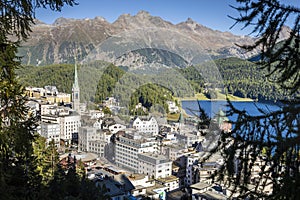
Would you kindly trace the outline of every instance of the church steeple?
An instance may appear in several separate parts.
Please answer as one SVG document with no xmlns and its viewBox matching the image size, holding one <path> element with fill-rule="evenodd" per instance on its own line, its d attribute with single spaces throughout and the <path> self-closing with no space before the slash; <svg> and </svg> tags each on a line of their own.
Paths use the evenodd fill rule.
<svg viewBox="0 0 300 200">
<path fill-rule="evenodd" d="M 75 69 L 74 82 L 74 87 L 80 88 L 79 87 L 78 80 L 77 69 L 77 65 L 76 56 L 75 58 Z"/>
<path fill-rule="evenodd" d="M 74 81 L 72 89 L 72 97 L 73 109 L 79 113 L 80 111 L 80 90 L 78 80 L 77 68 L 77 64 L 76 55 L 75 57 L 75 67 L 74 71 L 75 69 L 74 76 Z"/>
</svg>

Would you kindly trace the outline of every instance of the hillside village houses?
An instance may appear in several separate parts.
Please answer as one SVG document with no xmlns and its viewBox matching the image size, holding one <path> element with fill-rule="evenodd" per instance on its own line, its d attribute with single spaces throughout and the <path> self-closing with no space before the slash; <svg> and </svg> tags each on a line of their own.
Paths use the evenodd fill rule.
<svg viewBox="0 0 300 200">
<path fill-rule="evenodd" d="M 186 195 L 181 189 L 186 188 L 191 188 L 189 195 L 199 199 L 217 199 L 228 198 L 228 194 L 232 192 L 223 185 L 220 191 L 221 183 L 217 186 L 209 177 L 220 168 L 224 162 L 223 158 L 217 154 L 202 162 L 203 158 L 207 156 L 209 151 L 216 145 L 219 138 L 220 128 L 224 131 L 230 131 L 231 125 L 225 115 L 211 122 L 216 124 L 217 130 L 199 129 L 192 123 L 186 123 L 194 120 L 185 120 L 181 112 L 179 122 L 168 122 L 153 116 L 134 116 L 128 124 L 114 116 L 105 115 L 101 110 L 90 110 L 86 111 L 80 102 L 80 90 L 76 72 L 71 96 L 67 94 L 60 96 L 56 86 L 48 86 L 44 88 L 28 88 L 27 94 L 30 100 L 28 104 L 33 113 L 40 117 L 40 122 L 38 130 L 41 136 L 45 137 L 48 145 L 53 140 L 58 149 L 67 151 L 71 144 L 78 148 L 72 150 L 82 154 L 89 153 L 98 158 L 89 162 L 86 168 L 89 178 L 95 180 L 99 185 L 104 184 L 110 189 L 109 194 L 115 199 L 136 198 L 148 197 L 156 199 L 165 199 L 172 196 L 177 192 L 181 195 Z M 259 162 L 255 168 L 251 181 L 255 183 L 260 167 L 265 163 Z M 113 106 L 119 106 L 114 98 L 108 98 L 106 104 Z M 119 184 L 118 190 L 120 193 L 113 192 L 115 183 Z M 170 106 L 174 107 L 173 112 L 178 112 L 175 107 L 175 103 L 168 102 Z M 265 192 L 269 193 L 273 190 L 269 186 Z M 75 64 L 75 72 L 77 68 Z"/>
</svg>

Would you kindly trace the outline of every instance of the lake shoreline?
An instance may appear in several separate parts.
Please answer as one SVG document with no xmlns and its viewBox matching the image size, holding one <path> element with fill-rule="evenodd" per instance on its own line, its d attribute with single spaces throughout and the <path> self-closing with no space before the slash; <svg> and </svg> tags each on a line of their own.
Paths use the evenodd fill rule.
<svg viewBox="0 0 300 200">
<path fill-rule="evenodd" d="M 198 93 L 193 97 L 178 97 L 174 98 L 181 102 L 182 101 L 198 101 L 196 100 L 205 101 L 227 101 L 227 97 L 228 98 L 230 102 L 255 102 L 255 100 L 250 98 L 243 98 L 232 95 L 227 95 L 227 96 L 224 94 L 218 93 L 218 98 L 212 99 L 207 98 L 203 93 Z"/>
<path fill-rule="evenodd" d="M 198 101 L 196 100 L 201 101 L 227 101 L 227 97 L 226 99 L 224 95 L 224 98 L 211 99 L 207 98 L 203 95 L 196 95 L 193 97 L 176 97 L 177 100 L 181 102 L 182 101 Z M 233 96 L 229 96 L 228 98 L 230 102 L 255 102 L 255 100 L 254 99 L 246 98 L 237 97 L 232 95 Z"/>
<path fill-rule="evenodd" d="M 226 100 L 193 100 L 189 100 L 185 101 L 185 100 L 181 102 L 182 104 L 182 109 L 184 109 L 189 116 L 193 113 L 189 110 L 193 110 L 196 114 L 199 109 L 199 103 L 202 110 L 203 108 L 205 112 L 209 117 L 213 117 L 221 110 L 226 111 L 230 109 Z M 280 105 L 277 104 L 279 103 L 270 102 L 248 101 L 232 101 L 231 103 L 237 110 L 244 111 L 253 116 L 257 116 L 261 115 L 260 109 L 270 111 L 276 111 L 281 109 Z"/>
<path fill-rule="evenodd" d="M 183 98 L 178 101 L 198 101 L 196 100 L 201 101 L 210 101 L 214 102 L 219 101 L 227 101 L 227 99 L 192 99 L 186 98 L 188 99 Z M 257 101 L 250 99 L 249 100 L 247 99 L 243 100 L 228 100 L 231 102 L 257 102 Z"/>
</svg>

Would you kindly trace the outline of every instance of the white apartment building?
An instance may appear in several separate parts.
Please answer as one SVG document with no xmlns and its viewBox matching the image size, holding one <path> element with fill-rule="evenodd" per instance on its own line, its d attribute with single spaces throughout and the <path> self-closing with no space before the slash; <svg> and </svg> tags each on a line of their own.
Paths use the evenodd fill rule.
<svg viewBox="0 0 300 200">
<path fill-rule="evenodd" d="M 61 139 L 70 144 L 72 139 L 73 139 L 74 135 L 78 133 L 78 129 L 81 125 L 81 123 L 80 119 L 81 119 L 80 115 L 75 112 L 72 112 L 67 109 L 59 108 L 54 113 L 54 111 L 47 114 L 41 116 L 41 121 L 44 122 L 51 123 L 55 123 L 60 125 L 60 139 Z"/>
<path fill-rule="evenodd" d="M 50 115 L 55 115 L 56 111 L 57 110 L 53 110 L 58 107 L 57 106 L 52 104 L 41 104 L 41 113 L 42 117 L 44 115 L 48 115 L 52 114 Z"/>
<path fill-rule="evenodd" d="M 41 127 L 41 131 L 40 133 L 42 137 L 46 138 L 46 144 L 48 144 L 53 140 L 55 144 L 56 147 L 59 147 L 60 145 L 60 125 L 56 123 L 48 123 L 42 122 L 40 126 Z"/>
<path fill-rule="evenodd" d="M 73 114 L 65 116 L 60 117 L 61 134 L 61 138 L 62 140 L 70 142 L 72 139 L 74 133 L 78 134 L 78 130 L 81 125 L 80 119 L 80 115 L 76 114 L 78 113 L 73 113 Z"/>
<path fill-rule="evenodd" d="M 136 117 L 133 121 L 132 126 L 133 128 L 138 130 L 140 132 L 149 134 L 153 136 L 156 135 L 158 135 L 159 131 L 159 127 L 157 122 L 155 118 L 154 117 L 146 118 Z"/>
<path fill-rule="evenodd" d="M 155 153 L 140 153 L 142 154 L 138 154 L 138 159 L 139 163 L 138 168 L 138 173 L 150 175 L 148 176 L 155 178 L 165 178 L 171 175 L 172 169 L 172 161 L 168 159 L 163 155 L 162 155 Z"/>
<path fill-rule="evenodd" d="M 158 184 L 155 179 L 150 179 L 148 175 L 140 174 L 133 174 L 128 177 L 132 184 L 133 184 L 135 188 L 136 189 L 132 190 L 132 195 L 138 199 L 142 196 L 146 196 L 150 198 L 151 199 L 165 199 L 166 193 L 166 192 L 170 188 L 162 184 Z"/>
<path fill-rule="evenodd" d="M 131 129 L 127 129 L 125 132 L 124 136 L 119 136 L 119 137 L 116 141 L 116 143 L 115 160 L 118 166 L 127 168 L 132 171 L 137 172 L 138 172 L 139 163 L 138 158 L 138 154 L 142 153 L 151 152 L 157 152 L 158 150 L 158 145 L 157 141 L 143 137 L 142 136 L 137 130 Z"/>
<path fill-rule="evenodd" d="M 198 167 L 198 162 L 200 158 L 199 153 L 193 152 L 195 153 L 193 153 L 187 157 L 186 170 L 186 176 L 185 181 L 186 185 L 190 185 L 199 182 L 199 171 L 197 167 Z M 196 168 L 194 167 L 197 166 Z"/>
</svg>

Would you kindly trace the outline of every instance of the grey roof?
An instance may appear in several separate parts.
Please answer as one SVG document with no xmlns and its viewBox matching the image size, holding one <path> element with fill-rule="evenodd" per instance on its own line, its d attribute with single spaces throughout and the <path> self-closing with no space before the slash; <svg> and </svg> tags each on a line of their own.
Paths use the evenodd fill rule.
<svg viewBox="0 0 300 200">
<path fill-rule="evenodd" d="M 210 191 L 206 191 L 206 192 L 194 194 L 196 196 L 202 197 L 206 199 L 207 200 L 225 200 L 228 198 L 225 195 L 218 193 Z"/>
<path fill-rule="evenodd" d="M 190 185 L 190 188 L 200 190 L 210 187 L 210 185 L 206 183 L 202 182 L 200 182 Z"/>
<path fill-rule="evenodd" d="M 97 182 L 97 185 L 105 185 L 108 190 L 108 194 L 112 197 L 122 195 L 128 193 L 126 192 L 130 192 L 135 188 L 128 178 L 123 174 L 119 175 L 115 175 L 111 177 L 105 178 L 102 180 Z"/>
<path fill-rule="evenodd" d="M 179 189 L 178 190 L 174 190 L 167 193 L 167 199 L 170 200 L 181 200 L 182 198 L 185 194 L 185 192 Z"/>
</svg>

